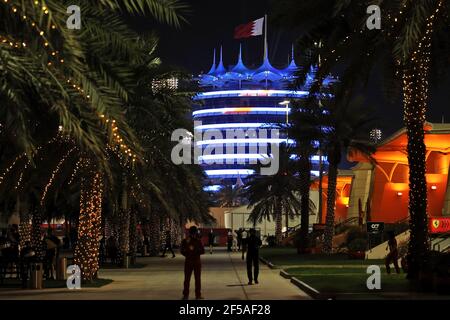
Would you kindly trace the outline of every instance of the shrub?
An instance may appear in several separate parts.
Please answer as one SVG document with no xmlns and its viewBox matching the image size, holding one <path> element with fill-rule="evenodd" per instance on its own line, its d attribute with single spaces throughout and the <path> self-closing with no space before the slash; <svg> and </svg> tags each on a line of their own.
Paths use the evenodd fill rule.
<svg viewBox="0 0 450 320">
<path fill-rule="evenodd" d="M 271 235 L 267 237 L 268 246 L 271 247 L 275 247 L 276 243 L 276 237 L 273 235 Z"/>
<path fill-rule="evenodd" d="M 353 252 L 364 251 L 367 249 L 367 239 L 361 238 L 355 238 L 357 239 L 353 239 L 348 245 L 348 249 Z"/>
<path fill-rule="evenodd" d="M 349 229 L 347 235 L 346 244 L 347 246 L 356 239 L 362 239 L 367 240 L 367 232 L 362 230 L 360 227 L 354 226 L 350 228 Z"/>
</svg>

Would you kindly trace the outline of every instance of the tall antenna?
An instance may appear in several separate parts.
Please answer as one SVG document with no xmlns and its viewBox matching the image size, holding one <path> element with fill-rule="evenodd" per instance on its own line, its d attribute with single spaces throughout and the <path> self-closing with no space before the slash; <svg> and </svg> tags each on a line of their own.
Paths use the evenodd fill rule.
<svg viewBox="0 0 450 320">
<path fill-rule="evenodd" d="M 268 22 L 267 14 L 265 14 L 265 18 L 264 22 L 265 26 L 264 45 L 264 59 L 265 61 L 268 57 L 268 42 L 267 38 Z"/>
</svg>

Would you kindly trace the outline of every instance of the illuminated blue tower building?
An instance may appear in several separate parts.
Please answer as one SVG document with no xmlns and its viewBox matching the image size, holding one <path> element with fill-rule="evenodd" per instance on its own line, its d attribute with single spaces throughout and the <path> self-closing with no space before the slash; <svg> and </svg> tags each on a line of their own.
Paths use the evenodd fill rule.
<svg viewBox="0 0 450 320">
<path fill-rule="evenodd" d="M 270 144 L 286 143 L 291 144 L 295 142 L 290 139 L 281 130 L 279 136 L 274 136 L 270 129 L 278 128 L 289 121 L 290 107 L 293 101 L 306 98 L 313 79 L 313 69 L 308 75 L 305 84 L 298 90 L 294 91 L 288 88 L 296 79 L 295 74 L 299 69 L 294 59 L 293 51 L 289 65 L 282 69 L 274 68 L 268 58 L 267 49 L 265 49 L 263 63 L 259 68 L 250 69 L 245 66 L 240 48 L 237 63 L 229 68 L 225 68 L 221 48 L 219 61 L 217 65 L 215 52 L 212 66 L 208 73 L 200 75 L 198 79 L 202 91 L 194 97 L 193 116 L 197 138 L 195 143 L 199 151 L 198 161 L 204 168 L 209 180 L 208 190 L 212 191 L 227 182 L 233 183 L 256 173 L 253 168 L 256 160 L 271 157 Z M 245 132 L 245 136 L 231 138 L 227 137 L 227 132 L 240 129 Z M 319 157 L 313 157 L 313 174 L 318 174 L 318 165 Z M 328 82 L 333 81 L 329 77 Z"/>
</svg>

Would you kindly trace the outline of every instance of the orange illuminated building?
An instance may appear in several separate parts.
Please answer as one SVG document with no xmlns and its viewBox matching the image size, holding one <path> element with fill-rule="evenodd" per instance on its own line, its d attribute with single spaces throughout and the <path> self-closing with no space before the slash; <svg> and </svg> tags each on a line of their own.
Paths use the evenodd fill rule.
<svg viewBox="0 0 450 320">
<path fill-rule="evenodd" d="M 394 134 L 379 145 L 376 152 L 372 156 L 375 162 L 371 162 L 366 156 L 356 153 L 348 154 L 348 160 L 359 162 L 349 171 L 341 172 L 338 177 L 335 221 L 339 222 L 350 218 L 363 216 L 367 220 L 392 223 L 408 218 L 408 196 L 409 188 L 408 181 L 407 138 L 405 128 Z M 450 157 L 450 124 L 434 124 L 428 123 L 424 126 L 426 150 L 426 177 L 428 188 L 428 214 L 432 217 L 450 216 L 450 189 L 448 180 Z M 322 222 L 325 222 L 326 206 L 326 196 L 323 201 Z M 324 193 L 326 194 L 327 181 L 324 177 Z"/>
<path fill-rule="evenodd" d="M 349 205 L 351 186 L 353 179 L 353 174 L 351 170 L 340 170 L 337 179 L 336 194 L 335 217 L 335 223 L 341 222 L 347 219 L 347 214 Z M 324 175 L 322 185 L 322 210 L 321 223 L 325 223 L 325 219 L 327 207 L 328 178 L 328 177 Z M 319 181 L 314 181 L 312 185 L 312 190 L 318 190 Z"/>
</svg>

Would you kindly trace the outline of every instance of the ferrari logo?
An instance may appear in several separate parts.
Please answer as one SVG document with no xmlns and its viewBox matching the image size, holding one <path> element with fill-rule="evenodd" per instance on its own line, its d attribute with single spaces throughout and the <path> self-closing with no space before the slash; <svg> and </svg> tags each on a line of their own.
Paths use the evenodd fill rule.
<svg viewBox="0 0 450 320">
<path fill-rule="evenodd" d="M 440 222 L 440 220 L 434 219 L 432 223 L 432 224 L 435 229 L 439 228 Z"/>
</svg>

